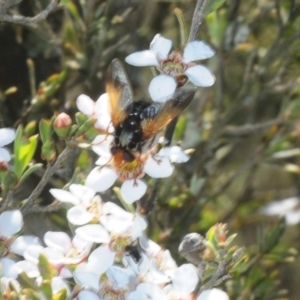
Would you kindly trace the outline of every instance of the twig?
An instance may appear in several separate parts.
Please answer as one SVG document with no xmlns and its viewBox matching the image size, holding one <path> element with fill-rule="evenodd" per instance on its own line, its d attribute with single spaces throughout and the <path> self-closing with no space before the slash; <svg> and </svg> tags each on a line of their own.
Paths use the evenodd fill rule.
<svg viewBox="0 0 300 300">
<path fill-rule="evenodd" d="M 51 178 L 55 172 L 59 169 L 62 164 L 66 159 L 72 150 L 72 146 L 67 146 L 63 151 L 58 157 L 56 161 L 53 165 L 48 164 L 45 172 L 43 177 L 35 189 L 31 194 L 26 201 L 26 202 L 21 209 L 23 215 L 27 214 L 31 209 L 35 199 L 37 199 L 48 182 L 49 178 Z"/>
<path fill-rule="evenodd" d="M 207 0 L 197 0 L 197 3 L 195 8 L 193 17 L 192 22 L 191 28 L 188 40 L 188 42 L 191 42 L 197 39 L 202 21 L 204 16 L 203 13 L 204 8 L 206 1 Z"/>
<path fill-rule="evenodd" d="M 283 123 L 283 119 L 274 119 L 276 120 L 271 120 L 264 122 L 255 124 L 240 126 L 227 126 L 223 129 L 222 134 L 228 136 L 245 136 L 250 135 L 256 133 L 256 132 L 267 128 L 274 125 L 279 125 Z"/>
<path fill-rule="evenodd" d="M 228 274 L 226 274 L 226 265 L 224 260 L 222 259 L 219 263 L 218 267 L 216 271 L 209 281 L 201 287 L 200 291 L 201 291 L 212 288 L 224 280 L 221 279 L 228 279 Z"/>
<path fill-rule="evenodd" d="M 50 205 L 42 207 L 38 205 L 36 205 L 30 208 L 26 213 L 26 214 L 35 213 L 46 212 L 50 212 L 57 211 L 64 208 L 64 205 L 62 203 L 58 202 L 55 202 Z M 25 213 L 22 214 L 25 215 Z"/>
<path fill-rule="evenodd" d="M 9 205 L 13 202 L 14 191 L 12 190 L 10 190 L 7 194 L 7 195 L 3 202 L 1 206 L 1 208 L 0 212 L 2 212 L 6 210 Z"/>
<path fill-rule="evenodd" d="M 48 6 L 41 12 L 37 15 L 33 17 L 27 17 L 21 16 L 11 15 L 7 13 L 7 9 L 11 6 L 16 4 L 20 2 L 19 0 L 0 0 L 0 21 L 13 22 L 11 23 L 19 24 L 27 26 L 32 26 L 37 23 L 41 21 L 46 19 L 49 14 L 54 8 L 58 3 L 59 0 L 52 0 Z"/>
</svg>

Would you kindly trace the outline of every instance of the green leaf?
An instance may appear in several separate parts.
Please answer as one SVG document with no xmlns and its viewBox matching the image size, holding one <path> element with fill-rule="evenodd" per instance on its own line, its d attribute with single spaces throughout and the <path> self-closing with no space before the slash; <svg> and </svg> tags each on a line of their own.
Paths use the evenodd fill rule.
<svg viewBox="0 0 300 300">
<path fill-rule="evenodd" d="M 42 119 L 41 118 L 39 125 L 39 132 L 40 130 L 41 139 L 43 144 L 47 142 L 47 141 L 51 139 L 52 134 L 53 130 L 52 129 L 52 125 L 50 120 Z"/>
<path fill-rule="evenodd" d="M 52 299 L 52 293 L 51 280 L 44 280 L 41 285 L 40 288 L 43 293 L 48 299 Z"/>
<path fill-rule="evenodd" d="M 31 166 L 24 172 L 19 181 L 18 185 L 20 185 L 27 177 L 38 169 L 42 167 L 44 165 L 40 163 L 38 164 L 36 164 Z"/>
<path fill-rule="evenodd" d="M 52 300 L 66 300 L 67 298 L 67 290 L 68 289 L 64 288 L 63 289 L 59 291 L 59 292 L 52 296 Z"/>
<path fill-rule="evenodd" d="M 211 13 L 207 16 L 206 21 L 206 22 L 211 39 L 212 43 L 217 46 L 220 46 L 223 40 L 228 21 L 227 19 L 227 15 L 225 10 L 219 10 L 221 11 Z"/>
<path fill-rule="evenodd" d="M 59 88 L 62 83 L 66 80 L 68 74 L 69 73 L 65 70 L 57 74 L 55 74 L 46 79 L 47 88 L 45 90 L 45 96 L 48 97 L 52 96 Z"/>
<path fill-rule="evenodd" d="M 47 160 L 49 162 L 53 162 L 56 157 L 56 152 L 54 142 L 53 144 L 52 140 L 47 140 L 43 145 L 41 150 L 42 150 L 41 156 L 43 160 Z"/>
<path fill-rule="evenodd" d="M 75 115 L 75 119 L 78 126 L 80 126 L 84 124 L 88 119 L 88 116 L 87 116 L 80 112 L 77 112 Z"/>
<path fill-rule="evenodd" d="M 22 272 L 18 277 L 18 281 L 22 287 L 30 289 L 37 290 L 38 288 L 35 278 L 31 278 L 24 272 Z"/>
<path fill-rule="evenodd" d="M 226 1 L 224 0 L 207 0 L 205 4 L 204 11 L 203 10 L 204 15 L 207 15 L 216 10 Z"/>
<path fill-rule="evenodd" d="M 41 294 L 40 296 L 35 290 L 29 289 L 24 289 L 22 290 L 22 294 L 25 298 L 23 299 L 38 300 L 42 300 L 44 299 Z"/>
<path fill-rule="evenodd" d="M 58 272 L 54 267 L 52 267 L 48 260 L 46 256 L 42 254 L 40 254 L 39 259 L 39 268 L 41 275 L 44 280 L 50 280 L 55 276 L 57 276 Z"/>
<path fill-rule="evenodd" d="M 36 150 L 37 146 L 38 139 L 38 135 L 31 136 L 30 138 L 26 138 L 24 135 L 23 128 L 20 126 L 17 131 L 16 138 L 14 145 L 14 168 L 15 174 L 17 178 L 20 178 L 24 171 L 27 166 L 32 159 Z"/>
</svg>

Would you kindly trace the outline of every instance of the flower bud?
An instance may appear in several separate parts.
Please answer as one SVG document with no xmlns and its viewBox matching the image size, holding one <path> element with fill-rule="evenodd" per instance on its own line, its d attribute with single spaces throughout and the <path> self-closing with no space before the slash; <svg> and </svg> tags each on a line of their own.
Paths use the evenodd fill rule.
<svg viewBox="0 0 300 300">
<path fill-rule="evenodd" d="M 0 172 L 3 171 L 7 171 L 8 169 L 8 163 L 5 161 L 0 159 Z"/>
<path fill-rule="evenodd" d="M 53 126 L 54 130 L 59 137 L 62 138 L 66 138 L 68 135 L 70 131 L 72 123 L 70 116 L 65 113 L 60 113 L 55 119 L 53 123 Z"/>
</svg>

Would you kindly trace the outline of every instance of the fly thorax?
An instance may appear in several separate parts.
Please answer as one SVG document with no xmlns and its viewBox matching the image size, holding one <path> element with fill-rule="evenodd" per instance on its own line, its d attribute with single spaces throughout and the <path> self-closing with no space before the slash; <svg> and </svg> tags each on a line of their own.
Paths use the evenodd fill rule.
<svg viewBox="0 0 300 300">
<path fill-rule="evenodd" d="M 127 148 L 127 146 L 130 142 L 131 143 L 133 137 L 133 133 L 132 130 L 124 128 L 123 129 L 119 136 L 119 144 L 122 148 L 123 147 Z"/>
</svg>

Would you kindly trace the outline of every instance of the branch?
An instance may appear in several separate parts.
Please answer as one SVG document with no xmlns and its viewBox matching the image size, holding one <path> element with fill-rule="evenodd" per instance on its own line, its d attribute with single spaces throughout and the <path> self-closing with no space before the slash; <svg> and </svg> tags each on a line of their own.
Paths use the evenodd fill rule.
<svg viewBox="0 0 300 300">
<path fill-rule="evenodd" d="M 31 26 L 41 21 L 46 19 L 49 14 L 59 2 L 59 0 L 52 0 L 48 6 L 41 12 L 37 15 L 33 17 L 28 17 L 13 15 L 8 14 L 7 12 L 8 8 L 20 2 L 22 0 L 9 0 L 11 1 L 4 0 L 0 0 L 0 22 L 3 21 L 19 24 L 27 26 Z"/>
<path fill-rule="evenodd" d="M 44 207 L 38 206 L 40 205 L 35 205 L 30 208 L 26 211 L 26 214 L 34 213 L 47 212 L 52 212 L 60 210 L 66 207 L 61 203 L 57 201 L 49 205 Z M 23 213 L 23 217 L 25 214 L 25 213 Z"/>
<path fill-rule="evenodd" d="M 227 136 L 247 136 L 268 128 L 274 125 L 281 125 L 284 121 L 280 118 L 272 120 L 270 120 L 265 122 L 240 126 L 234 126 L 230 125 L 226 126 L 221 133 Z"/>
<path fill-rule="evenodd" d="M 204 16 L 203 13 L 204 8 L 206 1 L 207 0 L 197 0 L 197 3 L 195 8 L 190 32 L 188 42 L 191 42 L 197 39 L 202 21 Z"/>
<path fill-rule="evenodd" d="M 63 151 L 58 157 L 56 161 L 53 165 L 48 164 L 45 172 L 43 177 L 35 189 L 26 201 L 26 202 L 21 209 L 23 215 L 27 214 L 31 209 L 34 202 L 39 196 L 44 188 L 48 182 L 50 177 L 52 177 L 55 172 L 60 168 L 62 164 L 67 158 L 72 150 L 72 146 L 67 146 Z"/>
</svg>

